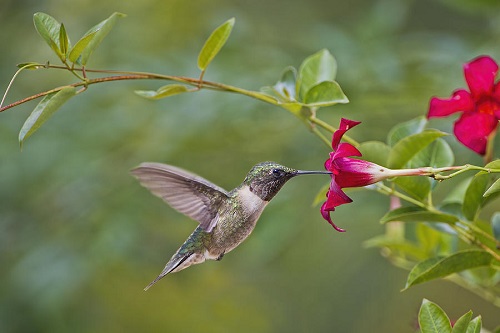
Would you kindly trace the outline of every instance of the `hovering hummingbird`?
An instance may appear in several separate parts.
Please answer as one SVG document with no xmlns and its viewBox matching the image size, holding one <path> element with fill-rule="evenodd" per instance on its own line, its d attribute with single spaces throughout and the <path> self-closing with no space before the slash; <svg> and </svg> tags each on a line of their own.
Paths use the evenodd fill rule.
<svg viewBox="0 0 500 333">
<path fill-rule="evenodd" d="M 247 175 L 242 184 L 229 192 L 199 176 L 174 166 L 158 163 L 143 163 L 131 171 L 141 184 L 176 210 L 199 222 L 198 226 L 185 242 L 170 259 L 159 276 L 148 285 L 144 290 L 148 290 L 151 286 L 170 273 L 177 272 L 194 264 L 201 263 L 208 259 L 215 260 L 221 260 L 224 255 L 232 250 L 245 240 L 253 230 L 264 208 L 288 180 L 298 175 L 309 174 L 332 174 L 326 171 L 302 171 L 283 166 L 274 162 L 263 162 L 254 166 Z"/>
</svg>

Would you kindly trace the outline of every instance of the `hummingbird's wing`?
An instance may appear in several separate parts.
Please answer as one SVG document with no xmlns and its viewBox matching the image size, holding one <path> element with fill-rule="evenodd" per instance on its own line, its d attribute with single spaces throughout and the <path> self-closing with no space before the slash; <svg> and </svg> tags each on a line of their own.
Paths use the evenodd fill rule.
<svg viewBox="0 0 500 333">
<path fill-rule="evenodd" d="M 140 184 L 147 188 L 155 195 L 161 198 L 173 208 L 193 219 L 199 222 L 201 227 L 207 232 L 211 232 L 218 220 L 218 208 L 223 201 L 228 199 L 228 192 L 203 178 L 179 168 L 169 165 L 158 163 L 148 163 L 141 164 L 130 172 L 140 181 Z"/>
</svg>

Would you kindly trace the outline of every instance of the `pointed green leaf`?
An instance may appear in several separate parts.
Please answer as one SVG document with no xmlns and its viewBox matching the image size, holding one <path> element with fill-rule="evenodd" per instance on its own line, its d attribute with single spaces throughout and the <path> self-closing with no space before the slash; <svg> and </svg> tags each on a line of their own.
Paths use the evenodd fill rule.
<svg viewBox="0 0 500 333">
<path fill-rule="evenodd" d="M 387 141 L 390 146 L 394 146 L 397 142 L 406 137 L 410 135 L 419 133 L 423 131 L 427 123 L 427 119 L 423 116 L 421 116 L 406 122 L 402 123 L 396 125 L 389 131 Z"/>
<path fill-rule="evenodd" d="M 388 161 L 389 168 L 402 168 L 420 151 L 426 147 L 431 143 L 438 138 L 446 135 L 446 133 L 439 131 L 430 129 L 416 134 L 411 135 L 402 139 L 395 144 L 390 153 Z"/>
<path fill-rule="evenodd" d="M 378 141 L 365 141 L 367 142 L 362 142 L 358 148 L 362 154 L 362 159 L 378 164 L 382 166 L 386 166 L 389 154 L 391 150 L 389 146 L 382 142 Z"/>
<path fill-rule="evenodd" d="M 494 236 L 497 241 L 500 242 L 500 212 L 495 212 L 497 213 L 494 213 L 491 220 L 492 230 Z"/>
<path fill-rule="evenodd" d="M 310 107 L 321 107 L 328 106 L 340 103 L 344 104 L 349 102 L 348 98 L 346 97 L 338 83 L 334 81 L 324 81 L 312 87 L 306 92 L 304 99 L 304 104 Z"/>
<path fill-rule="evenodd" d="M 85 34 L 75 45 L 71 50 L 69 56 L 70 61 L 77 63 L 83 66 L 87 64 L 89 58 L 94 51 L 99 45 L 109 32 L 116 23 L 119 18 L 127 16 L 121 13 L 115 12 L 109 17 L 95 26 L 88 30 Z"/>
<path fill-rule="evenodd" d="M 469 311 L 457 320 L 453 326 L 452 331 L 452 333 L 467 333 L 467 330 L 472 318 L 472 311 Z"/>
<path fill-rule="evenodd" d="M 432 280 L 445 277 L 451 274 L 460 272 L 469 269 L 485 266 L 489 266 L 493 259 L 490 253 L 480 250 L 464 250 L 448 256 L 431 258 L 419 263 L 413 267 L 408 276 L 405 288 L 406 289 L 414 285 L 426 282 Z"/>
<path fill-rule="evenodd" d="M 335 59 L 327 49 L 323 49 L 305 59 L 300 66 L 296 86 L 296 93 L 299 97 L 301 101 L 305 99 L 307 92 L 314 86 L 324 81 L 334 81 L 336 76 L 337 66 Z"/>
<path fill-rule="evenodd" d="M 64 59 L 63 59 L 65 62 L 67 54 L 70 47 L 70 43 L 69 38 L 66 32 L 64 24 L 61 23 L 60 29 L 59 32 L 59 43 L 62 54 Z"/>
<path fill-rule="evenodd" d="M 482 194 L 485 192 L 489 182 L 489 174 L 480 172 L 475 175 L 472 179 L 466 191 L 464 198 L 462 210 L 464 215 L 468 220 L 473 221 L 476 217 L 484 203 L 485 199 Z"/>
<path fill-rule="evenodd" d="M 418 320 L 421 331 L 421 333 L 451 333 L 452 328 L 448 317 L 444 311 L 436 304 L 426 299 L 424 299 L 421 306 L 418 317 Z"/>
<path fill-rule="evenodd" d="M 482 321 L 481 316 L 478 316 L 472 320 L 469 324 L 467 328 L 466 333 L 480 333 L 481 331 L 482 325 Z"/>
<path fill-rule="evenodd" d="M 225 44 L 233 28 L 235 22 L 235 18 L 231 18 L 215 29 L 206 41 L 199 54 L 198 59 L 198 66 L 201 71 L 205 71 L 208 66 L 221 49 Z"/>
<path fill-rule="evenodd" d="M 87 47 L 94 38 L 97 32 L 91 32 L 93 33 L 88 33 L 84 36 L 72 47 L 68 57 L 69 60 L 74 63 L 80 63 L 79 57 L 80 57 L 82 53 Z"/>
<path fill-rule="evenodd" d="M 22 147 L 23 142 L 30 136 L 51 116 L 66 102 L 72 97 L 76 95 L 76 89 L 71 86 L 67 86 L 58 91 L 44 97 L 32 112 L 22 127 L 19 134 L 19 141 Z"/>
<path fill-rule="evenodd" d="M 164 98 L 178 94 L 186 92 L 190 92 L 187 86 L 180 84 L 169 84 L 171 85 L 166 85 L 161 87 L 156 91 L 152 91 L 136 90 L 135 93 L 140 96 L 143 97 L 150 99 L 159 99 Z"/>
<path fill-rule="evenodd" d="M 65 61 L 65 56 L 61 49 L 60 40 L 60 33 L 61 25 L 56 19 L 49 15 L 41 12 L 36 12 L 33 17 L 35 28 L 39 34 L 46 42 L 61 60 Z"/>
<path fill-rule="evenodd" d="M 487 197 L 491 195 L 500 191 L 500 179 L 497 179 L 487 190 L 483 195 L 483 197 Z"/>
<path fill-rule="evenodd" d="M 432 212 L 420 207 L 415 207 L 403 207 L 395 209 L 390 211 L 381 218 L 380 222 L 383 224 L 393 221 L 414 222 L 434 222 L 453 223 L 458 221 L 457 217 L 453 215 L 439 212 Z"/>
</svg>

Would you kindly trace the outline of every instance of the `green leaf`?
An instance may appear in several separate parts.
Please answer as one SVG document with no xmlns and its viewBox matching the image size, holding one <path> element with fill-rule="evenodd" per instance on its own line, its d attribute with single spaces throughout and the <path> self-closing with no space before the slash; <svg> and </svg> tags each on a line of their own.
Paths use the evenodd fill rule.
<svg viewBox="0 0 500 333">
<path fill-rule="evenodd" d="M 324 81 L 315 85 L 308 90 L 304 98 L 304 104 L 310 107 L 321 107 L 328 106 L 340 103 L 344 104 L 349 102 L 348 98 L 346 97 L 338 83 L 334 81 Z"/>
<path fill-rule="evenodd" d="M 46 42 L 61 60 L 64 61 L 65 59 L 65 53 L 62 51 L 60 43 L 60 33 L 61 25 L 56 19 L 49 15 L 41 12 L 36 12 L 33 17 L 35 28 L 39 34 Z"/>
<path fill-rule="evenodd" d="M 390 146 L 394 146 L 397 142 L 406 137 L 410 135 L 419 133 L 423 131 L 427 123 L 427 119 L 423 116 L 421 116 L 406 122 L 402 123 L 395 126 L 389 131 L 387 141 Z"/>
<path fill-rule="evenodd" d="M 424 299 L 421 306 L 418 317 L 418 320 L 421 331 L 421 333 L 451 333 L 452 328 L 448 317 L 444 311 L 436 304 L 426 299 Z"/>
<path fill-rule="evenodd" d="M 457 320 L 453 326 L 452 331 L 452 333 L 466 333 L 472 318 L 472 311 L 469 311 Z"/>
<path fill-rule="evenodd" d="M 437 257 L 424 260 L 413 267 L 408 276 L 405 290 L 414 285 L 426 282 L 432 280 L 445 277 L 451 274 L 460 272 L 469 269 L 485 266 L 489 266 L 493 258 L 490 253 L 480 250 L 464 250 L 445 257 Z"/>
<path fill-rule="evenodd" d="M 412 197 L 417 199 L 421 201 L 425 199 L 431 190 L 431 179 L 426 177 L 418 176 L 411 176 L 409 177 L 397 177 L 392 181 L 396 184 L 408 194 Z"/>
<path fill-rule="evenodd" d="M 140 96 L 143 97 L 150 99 L 159 99 L 190 91 L 187 86 L 180 84 L 169 84 L 171 85 L 166 85 L 161 87 L 156 91 L 152 91 L 136 90 L 135 93 Z"/>
<path fill-rule="evenodd" d="M 72 97 L 76 95 L 76 89 L 71 86 L 67 86 L 58 91 L 45 96 L 32 112 L 21 128 L 19 135 L 19 141 L 21 146 L 26 139 L 30 136 L 51 116 L 66 102 Z"/>
<path fill-rule="evenodd" d="M 500 212 L 497 212 L 493 214 L 491 221 L 492 231 L 495 238 L 499 243 L 500 241 Z"/>
<path fill-rule="evenodd" d="M 305 98 L 309 90 L 318 84 L 324 81 L 334 81 L 336 75 L 337 67 L 336 61 L 329 51 L 325 49 L 323 49 L 305 59 L 300 66 L 296 86 L 296 94 L 302 102 Z"/>
<path fill-rule="evenodd" d="M 482 325 L 482 321 L 481 316 L 478 316 L 472 320 L 469 324 L 467 328 L 466 333 L 480 333 L 481 331 Z"/>
<path fill-rule="evenodd" d="M 439 212 L 432 212 L 427 210 L 423 208 L 417 207 L 411 206 L 413 207 L 403 207 L 395 209 L 390 211 L 381 218 L 380 222 L 383 224 L 393 221 L 414 222 L 434 222 L 453 223 L 459 220 L 457 217 L 453 215 Z"/>
<path fill-rule="evenodd" d="M 481 208 L 483 204 L 485 199 L 482 194 L 485 192 L 489 182 L 489 174 L 481 172 L 478 172 L 472 179 L 465 193 L 462 210 L 465 217 L 470 221 L 474 221 Z"/>
<path fill-rule="evenodd" d="M 214 58 L 219 52 L 226 42 L 231 32 L 235 22 L 235 18 L 231 18 L 215 29 L 206 41 L 199 54 L 198 59 L 198 66 L 201 71 L 205 71 L 208 66 Z"/>
<path fill-rule="evenodd" d="M 409 162 L 408 167 L 420 167 L 427 166 L 435 168 L 445 167 L 453 165 L 454 161 L 454 156 L 453 152 L 451 148 L 445 140 L 438 138 L 433 142 L 414 156 Z"/>
<path fill-rule="evenodd" d="M 388 161 L 389 168 L 402 168 L 420 151 L 425 148 L 431 143 L 438 138 L 447 134 L 440 131 L 430 129 L 416 134 L 411 135 L 402 139 L 395 144 L 390 153 Z"/>
<path fill-rule="evenodd" d="M 296 70 L 293 66 L 288 66 L 281 75 L 281 79 L 273 86 L 266 86 L 259 89 L 264 93 L 276 99 L 280 103 L 285 103 L 296 102 L 295 95 L 296 74 Z"/>
<path fill-rule="evenodd" d="M 295 67 L 289 66 L 283 72 L 280 80 L 274 85 L 274 89 L 282 96 L 288 101 L 295 101 L 296 96 L 295 91 L 296 79 L 297 73 Z"/>
<path fill-rule="evenodd" d="M 365 141 L 367 142 L 362 142 L 358 148 L 362 154 L 362 159 L 378 164 L 382 166 L 386 166 L 389 154 L 391 150 L 389 146 L 382 142 L 378 141 Z"/>
<path fill-rule="evenodd" d="M 88 30 L 85 34 L 75 45 L 71 50 L 69 56 L 70 61 L 77 63 L 83 66 L 87 64 L 89 58 L 94 51 L 99 45 L 109 32 L 116 23 L 119 18 L 127 16 L 121 13 L 115 12 L 109 17 L 95 26 Z"/>
<path fill-rule="evenodd" d="M 487 197 L 495 193 L 500 192 L 500 179 L 497 179 L 487 190 L 483 195 L 483 197 Z"/>
<path fill-rule="evenodd" d="M 500 169 L 500 159 L 497 159 L 485 165 L 485 168 L 490 169 Z M 481 172 L 485 173 L 487 172 L 483 171 Z"/>
<path fill-rule="evenodd" d="M 461 181 L 452 188 L 451 188 L 446 196 L 441 203 L 445 204 L 454 203 L 460 204 L 460 208 L 461 207 L 468 187 L 469 186 L 472 179 L 472 177 L 471 177 Z"/>
<path fill-rule="evenodd" d="M 92 33 L 88 33 L 84 36 L 72 47 L 68 57 L 69 60 L 74 63 L 78 63 L 82 64 L 79 58 L 84 51 L 90 43 L 94 38 L 97 33 L 98 32 L 94 32 Z"/>
<path fill-rule="evenodd" d="M 66 32 L 66 30 L 64 24 L 61 23 L 60 30 L 59 42 L 61 51 L 65 61 L 69 49 L 70 47 L 70 43 L 69 38 Z"/>
</svg>

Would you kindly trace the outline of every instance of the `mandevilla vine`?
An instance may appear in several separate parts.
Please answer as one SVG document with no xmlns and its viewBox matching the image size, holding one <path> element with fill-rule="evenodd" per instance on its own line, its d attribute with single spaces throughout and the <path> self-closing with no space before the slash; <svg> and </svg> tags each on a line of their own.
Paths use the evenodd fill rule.
<svg viewBox="0 0 500 333">
<path fill-rule="evenodd" d="M 319 108 L 350 102 L 336 81 L 337 63 L 331 53 L 324 49 L 306 58 L 298 68 L 287 67 L 278 82 L 254 91 L 204 79 L 208 67 L 227 41 L 235 24 L 234 18 L 228 20 L 213 31 L 199 53 L 197 65 L 201 73 L 197 78 L 153 73 L 95 69 L 87 67 L 88 60 L 123 14 L 115 13 L 89 30 L 73 46 L 63 24 L 47 14 L 37 12 L 34 16 L 35 28 L 61 62 L 60 66 L 46 62 L 32 62 L 21 64 L 9 84 L 0 104 L 0 113 L 35 99 L 42 98 L 19 131 L 19 142 L 21 146 L 60 108 L 70 99 L 87 91 L 90 86 L 107 82 L 126 80 L 160 80 L 173 82 L 152 91 L 137 90 L 135 94 L 150 99 L 160 99 L 183 93 L 191 93 L 204 89 L 241 94 L 284 109 L 298 118 L 325 144 L 333 149 L 324 167 L 332 173 L 332 181 L 321 190 L 315 201 L 316 205 L 323 202 L 321 215 L 339 231 L 345 231 L 333 224 L 330 214 L 337 206 L 353 201 L 341 189 L 352 187 L 361 187 L 389 196 L 391 201 L 388 211 L 381 219 L 381 223 L 386 224 L 386 233 L 367 241 L 366 245 L 382 248 L 384 256 L 397 266 L 410 270 L 405 288 L 435 279 L 445 278 L 474 292 L 500 308 L 500 210 L 488 216 L 481 214 L 485 205 L 496 200 L 500 194 L 500 160 L 495 158 L 493 143 L 500 115 L 500 88 L 494 80 L 499 66 L 489 57 L 484 55 L 464 65 L 465 77 L 471 91 L 457 90 L 449 100 L 435 98 L 431 100 L 427 118 L 442 117 L 457 112 L 464 112 L 455 125 L 455 135 L 460 142 L 477 153 L 485 156 L 485 166 L 464 165 L 454 166 L 454 152 L 443 137 L 448 134 L 428 127 L 428 120 L 422 116 L 397 125 L 389 132 L 386 142 L 373 141 L 358 142 L 344 133 L 360 123 L 343 118 L 338 129 L 317 117 Z M 6 96 L 17 76 L 26 69 L 67 71 L 77 79 L 75 83 L 50 89 L 5 105 Z M 469 312 L 455 323 L 452 332 L 479 332 L 481 325 L 480 316 L 473 320 Z M 450 179 L 467 172 L 471 173 L 471 177 L 461 181 L 439 202 L 434 194 L 439 190 L 439 182 Z M 428 318 L 447 318 L 440 308 L 425 300 L 419 317 L 422 332 Z M 415 222 L 415 238 L 410 237 L 405 224 Z M 451 324 L 447 320 L 442 332 L 451 332 Z M 478 274 L 478 268 L 489 274 Z"/>
</svg>

